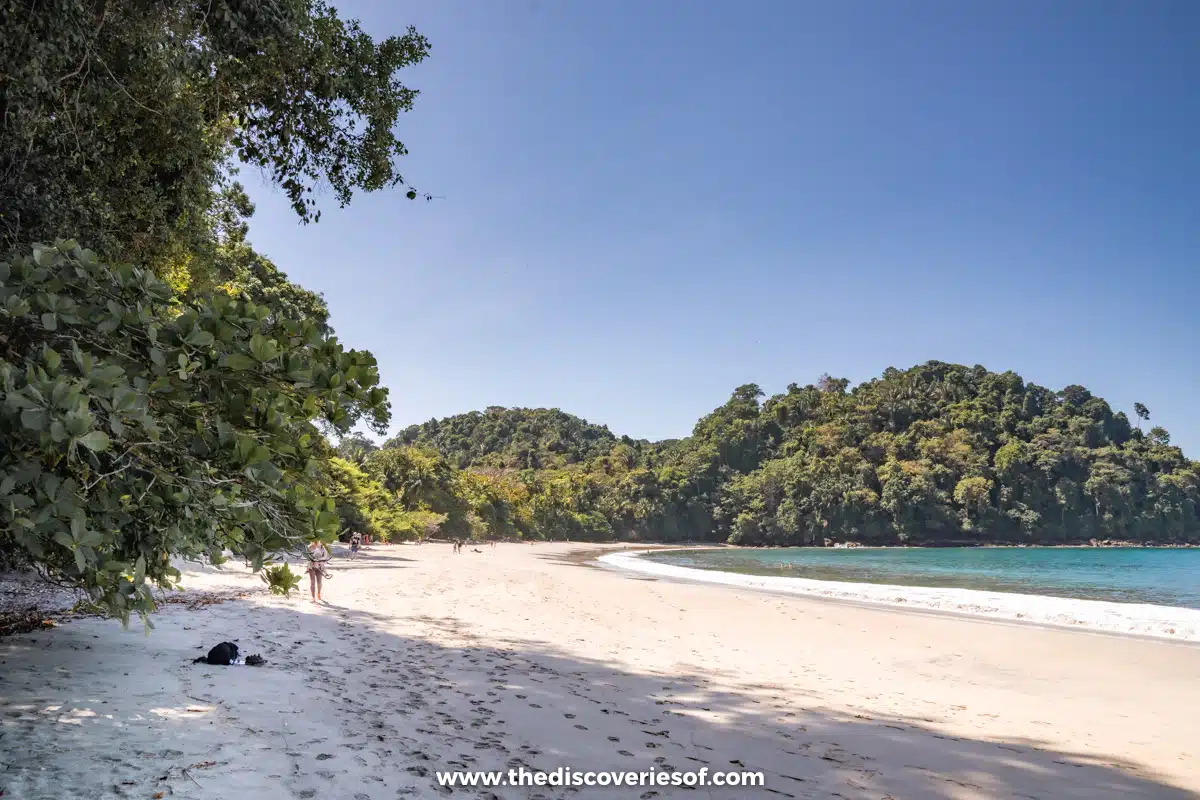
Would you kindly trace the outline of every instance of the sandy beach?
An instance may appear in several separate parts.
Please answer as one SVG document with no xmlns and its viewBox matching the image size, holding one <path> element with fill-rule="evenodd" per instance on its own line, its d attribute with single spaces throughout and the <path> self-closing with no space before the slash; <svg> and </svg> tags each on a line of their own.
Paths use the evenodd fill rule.
<svg viewBox="0 0 1200 800">
<path fill-rule="evenodd" d="M 419 798 L 698 797 L 889 798 L 1200 798 L 1200 646 L 866 607 L 818 599 L 672 581 L 598 566 L 580 546 L 511 544 L 454 554 L 449 545 L 371 547 L 356 562 L 336 558 L 324 605 L 268 595 L 257 578 L 238 568 L 188 571 L 190 588 L 248 592 L 246 598 L 192 609 L 180 604 L 163 609 L 150 636 L 105 620 L 84 619 L 0 640 L 0 787 L 3 798 Z M 763 771 L 766 788 L 575 788 L 499 786 L 491 789 L 438 786 L 435 771 L 514 769 Z M 265 667 L 214 667 L 190 662 L 223 639 L 268 659 Z"/>
</svg>

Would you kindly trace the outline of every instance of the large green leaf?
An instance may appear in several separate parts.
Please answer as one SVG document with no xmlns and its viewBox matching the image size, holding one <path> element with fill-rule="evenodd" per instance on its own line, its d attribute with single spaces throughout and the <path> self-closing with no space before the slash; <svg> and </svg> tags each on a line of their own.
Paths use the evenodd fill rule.
<svg viewBox="0 0 1200 800">
<path fill-rule="evenodd" d="M 254 359 L 239 353 L 233 353 L 226 356 L 226 364 L 232 369 L 242 371 L 254 369 L 258 364 Z"/>
<path fill-rule="evenodd" d="M 102 431 L 94 430 L 79 437 L 76 441 L 80 444 L 95 452 L 102 452 L 108 449 L 110 445 L 110 439 L 108 435 Z"/>
</svg>

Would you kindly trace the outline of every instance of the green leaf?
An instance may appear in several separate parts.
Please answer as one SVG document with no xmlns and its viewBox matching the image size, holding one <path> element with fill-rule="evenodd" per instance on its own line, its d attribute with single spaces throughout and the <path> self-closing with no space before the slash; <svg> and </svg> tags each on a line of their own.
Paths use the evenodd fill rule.
<svg viewBox="0 0 1200 800">
<path fill-rule="evenodd" d="M 45 429 L 47 422 L 47 414 L 44 409 L 34 408 L 22 410 L 20 417 L 22 425 L 26 428 L 33 431 L 41 431 Z"/>
<path fill-rule="evenodd" d="M 93 373 L 92 379 L 94 383 L 112 384 L 124 376 L 124 371 L 120 366 L 113 364 L 106 364 L 95 369 Z"/>
<path fill-rule="evenodd" d="M 139 393 L 130 388 L 121 386 L 114 388 L 112 402 L 113 410 L 122 413 L 128 413 L 136 409 L 138 405 Z"/>
<path fill-rule="evenodd" d="M 98 532 L 93 530 L 86 530 L 78 539 L 79 545 L 89 547 L 96 547 L 102 544 L 104 540 L 102 535 Z"/>
<path fill-rule="evenodd" d="M 62 361 L 62 357 L 53 349 L 47 346 L 43 350 L 43 360 L 47 366 L 52 371 L 57 371 L 61 365 Z"/>
<path fill-rule="evenodd" d="M 47 498 L 53 502 L 63 482 L 58 476 L 50 473 L 46 473 L 41 476 L 40 482 L 41 487 Z"/>
<path fill-rule="evenodd" d="M 49 312 L 41 314 L 41 323 L 44 328 L 49 331 L 54 331 L 57 327 L 57 315 L 54 313 Z"/>
<path fill-rule="evenodd" d="M 8 392 L 6 399 L 8 404 L 15 409 L 24 409 L 37 407 L 36 403 L 26 395 L 20 392 Z"/>
<path fill-rule="evenodd" d="M 65 422 L 66 433 L 73 438 L 82 435 L 90 430 L 94 424 L 90 413 L 85 412 L 72 412 L 66 415 Z"/>
<path fill-rule="evenodd" d="M 208 347 L 214 344 L 215 338 L 212 333 L 202 330 L 196 329 L 184 340 L 188 343 L 198 347 Z"/>
<path fill-rule="evenodd" d="M 102 452 L 108 449 L 110 445 L 110 438 L 102 431 L 98 430 L 94 430 L 76 439 L 76 441 L 94 452 Z"/>
<path fill-rule="evenodd" d="M 226 356 L 226 363 L 228 367 L 234 370 L 243 371 L 255 368 L 257 364 L 254 359 L 244 355 L 235 353 Z"/>
<path fill-rule="evenodd" d="M 274 343 L 261 334 L 255 334 L 251 337 L 250 346 L 251 354 L 258 360 L 264 362 L 272 359 L 280 354 Z"/>
</svg>

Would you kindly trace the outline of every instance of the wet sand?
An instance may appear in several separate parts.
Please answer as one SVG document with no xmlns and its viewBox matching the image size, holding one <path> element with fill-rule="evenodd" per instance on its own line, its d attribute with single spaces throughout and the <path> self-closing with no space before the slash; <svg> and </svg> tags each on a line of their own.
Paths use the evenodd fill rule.
<svg viewBox="0 0 1200 800">
<path fill-rule="evenodd" d="M 1000 798 L 1199 797 L 1200 648 L 1181 644 L 892 611 L 708 585 L 686 584 L 582 566 L 579 545 L 510 545 L 453 554 L 449 545 L 371 547 L 355 563 L 336 558 L 324 605 L 268 596 L 257 579 L 238 571 L 188 573 L 198 589 L 247 589 L 248 598 L 193 610 L 174 605 L 159 615 L 150 637 L 107 620 L 83 620 L 0 640 L 0 787 L 8 798 L 211 797 L 379 798 L 447 796 L 521 798 L 592 797 Z M 438 788 L 435 770 L 505 770 L 519 765 L 542 770 L 742 769 L 765 772 L 767 789 L 641 787 L 633 790 L 541 787 Z M 193 665 L 191 660 L 226 638 L 269 659 L 261 668 Z"/>
</svg>

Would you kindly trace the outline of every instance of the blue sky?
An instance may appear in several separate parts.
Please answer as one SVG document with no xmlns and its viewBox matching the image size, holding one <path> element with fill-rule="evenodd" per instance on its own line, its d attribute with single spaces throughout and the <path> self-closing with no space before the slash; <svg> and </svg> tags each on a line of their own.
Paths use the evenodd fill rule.
<svg viewBox="0 0 1200 800">
<path fill-rule="evenodd" d="M 1052 389 L 1079 382 L 1126 413 L 1140 400 L 1193 458 L 1200 454 L 1200 367 L 1196 304 L 1200 268 L 1200 3 L 1086 0 L 763 2 L 604 0 L 424 0 L 410 3 L 344 2 L 337 7 L 377 36 L 415 25 L 433 44 L 431 59 L 403 77 L 423 94 L 398 128 L 410 151 L 401 171 L 415 185 L 445 199 L 412 203 L 397 192 L 360 196 L 343 212 L 328 197 L 320 224 L 300 227 L 281 196 L 252 174 L 243 175 L 258 206 L 251 239 L 295 281 L 325 294 L 342 341 L 375 352 L 393 400 L 395 427 L 492 405 L 558 407 L 637 438 L 679 438 L 741 383 L 757 382 L 770 394 L 828 373 L 858 381 L 932 359 L 1013 370 Z"/>
</svg>

